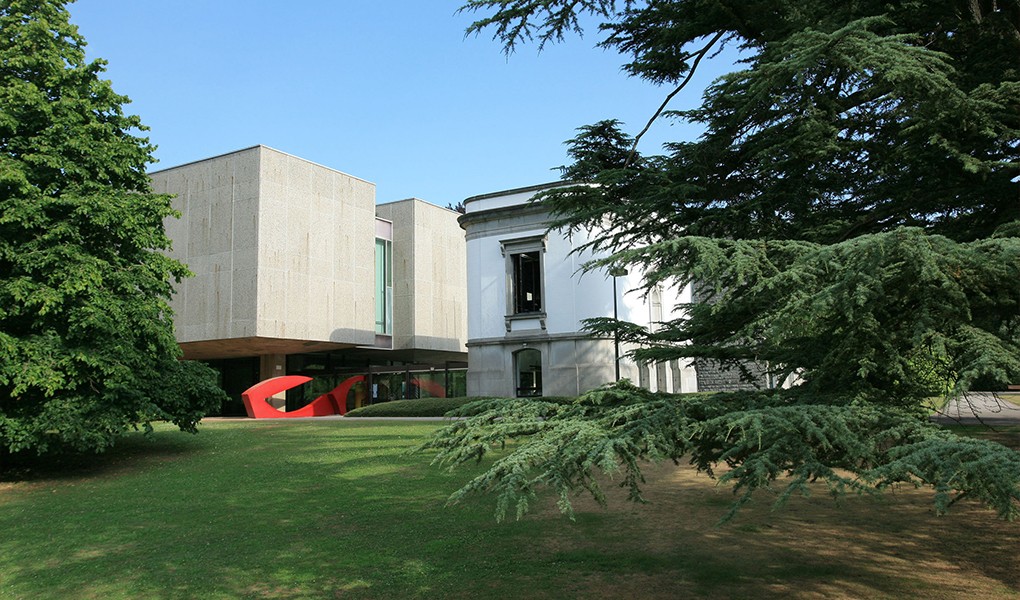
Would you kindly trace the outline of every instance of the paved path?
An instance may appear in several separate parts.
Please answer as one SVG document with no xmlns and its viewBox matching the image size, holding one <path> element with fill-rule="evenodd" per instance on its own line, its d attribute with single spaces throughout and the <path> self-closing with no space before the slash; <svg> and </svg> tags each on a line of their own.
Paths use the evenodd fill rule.
<svg viewBox="0 0 1020 600">
<path fill-rule="evenodd" d="M 966 395 L 962 398 L 951 400 L 940 415 L 933 416 L 932 420 L 945 424 L 982 424 L 995 426 L 1012 425 L 1020 425 L 1020 407 L 1010 401 L 1020 401 L 1020 393 L 1004 393 L 974 392 Z"/>
</svg>

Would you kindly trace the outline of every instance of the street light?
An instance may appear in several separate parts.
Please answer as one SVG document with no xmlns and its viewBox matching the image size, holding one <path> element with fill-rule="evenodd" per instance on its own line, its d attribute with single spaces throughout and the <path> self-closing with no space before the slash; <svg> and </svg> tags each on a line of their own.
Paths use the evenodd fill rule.
<svg viewBox="0 0 1020 600">
<path fill-rule="evenodd" d="M 618 321 L 618 303 L 617 278 L 623 276 L 628 276 L 628 271 L 625 267 L 615 266 L 608 271 L 613 280 L 613 315 L 614 321 Z M 614 351 L 615 381 L 620 382 L 620 359 L 619 336 L 618 323 L 614 323 Z"/>
</svg>

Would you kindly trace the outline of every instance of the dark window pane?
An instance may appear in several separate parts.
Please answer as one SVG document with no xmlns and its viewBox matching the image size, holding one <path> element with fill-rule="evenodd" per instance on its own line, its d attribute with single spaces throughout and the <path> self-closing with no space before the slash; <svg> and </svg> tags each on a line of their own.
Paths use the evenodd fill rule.
<svg viewBox="0 0 1020 600">
<path fill-rule="evenodd" d="M 513 270 L 514 306 L 514 313 L 540 312 L 542 308 L 541 289 L 541 267 L 539 251 L 533 251 L 512 255 Z"/>
<path fill-rule="evenodd" d="M 542 396 L 542 376 L 541 353 L 534 349 L 524 349 L 516 353 L 515 358 L 517 375 L 516 380 L 517 385 L 516 396 L 521 397 Z"/>
</svg>

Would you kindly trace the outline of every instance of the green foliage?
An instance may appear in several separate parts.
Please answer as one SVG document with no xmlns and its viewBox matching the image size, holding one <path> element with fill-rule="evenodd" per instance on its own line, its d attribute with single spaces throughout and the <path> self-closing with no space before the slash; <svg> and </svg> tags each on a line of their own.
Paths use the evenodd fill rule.
<svg viewBox="0 0 1020 600">
<path fill-rule="evenodd" d="M 347 417 L 463 417 L 476 414 L 488 407 L 491 398 L 460 397 L 458 398 L 427 398 L 393 401 L 374 404 L 353 410 L 347 413 Z M 571 398 L 545 397 L 543 401 L 563 403 L 572 402 Z"/>
<path fill-rule="evenodd" d="M 963 441 L 925 422 L 929 395 L 1020 382 L 1020 146 L 1020 2 L 830 2 L 823 0 L 691 0 L 606 2 L 477 0 L 464 8 L 493 11 L 471 29 L 491 27 L 509 51 L 524 40 L 556 41 L 579 26 L 578 15 L 600 18 L 601 46 L 625 54 L 629 73 L 680 92 L 699 65 L 725 44 L 741 48 L 741 63 L 706 89 L 700 108 L 661 115 L 705 127 L 700 139 L 667 144 L 664 155 L 642 155 L 619 121 L 608 120 L 581 128 L 568 147 L 573 164 L 561 168 L 566 180 L 579 184 L 552 189 L 539 199 L 555 216 L 554 228 L 588 231 L 589 243 L 578 249 L 603 257 L 586 266 L 591 271 L 622 266 L 644 274 L 646 287 L 694 285 L 694 303 L 677 307 L 672 319 L 654 330 L 599 317 L 586 323 L 591 332 L 632 343 L 637 360 L 660 361 L 691 357 L 739 368 L 751 379 L 762 369 L 776 381 L 797 381 L 793 388 L 691 399 L 655 397 L 629 386 L 594 392 L 569 408 L 517 400 L 491 404 L 488 411 L 449 427 L 428 445 L 453 464 L 482 456 L 495 444 L 516 440 L 512 453 L 460 492 L 496 490 L 501 513 L 525 509 L 536 484 L 557 488 L 567 509 L 567 492 L 582 489 L 599 498 L 595 470 L 621 471 L 633 497 L 639 499 L 640 460 L 688 457 L 709 475 L 718 467 L 745 493 L 771 486 L 781 475 L 791 476 L 785 495 L 813 479 L 827 480 L 834 491 L 878 489 L 902 479 L 935 487 L 940 512 L 959 496 L 978 497 L 1005 518 L 1016 517 L 1020 468 L 1015 453 L 993 444 Z"/>
<path fill-rule="evenodd" d="M 581 33 L 582 29 L 579 22 L 579 16 L 586 14 L 608 16 L 615 12 L 617 3 L 612 0 L 570 0 L 565 2 L 560 0 L 469 0 L 460 10 L 476 11 L 492 6 L 497 6 L 497 13 L 474 22 L 467 31 L 477 33 L 487 27 L 492 26 L 496 28 L 495 38 L 503 41 L 505 51 L 510 54 L 518 43 L 538 39 L 540 48 L 550 41 L 555 42 L 562 41 L 567 33 Z M 619 3 L 630 5 L 630 0 Z"/>
<path fill-rule="evenodd" d="M 0 3 L 0 260 L 0 450 L 43 452 L 60 448 L 102 450 L 126 429 L 158 419 L 168 419 L 187 431 L 223 397 L 209 368 L 179 361 L 168 302 L 172 281 L 188 275 L 186 267 L 161 253 L 170 246 L 162 221 L 174 215 L 167 196 L 151 194 L 145 170 L 154 147 L 134 133 L 144 129 L 137 117 L 123 115 L 122 106 L 128 99 L 113 92 L 109 82 L 100 79 L 102 61 L 85 62 L 84 41 L 71 24 L 62 2 L 51 0 L 13 0 Z"/>
<path fill-rule="evenodd" d="M 643 268 L 648 286 L 680 280 L 702 282 L 702 289 L 714 295 L 715 303 L 690 305 L 687 313 L 656 332 L 634 327 L 620 329 L 622 339 L 648 346 L 634 354 L 644 360 L 670 360 L 687 356 L 709 358 L 736 365 L 749 359 L 765 362 L 778 381 L 795 374 L 802 382 L 800 389 L 821 393 L 835 390 L 867 395 L 877 401 L 912 404 L 931 393 L 934 382 L 955 386 L 954 392 L 966 391 L 981 377 L 1004 381 L 1020 373 L 1020 287 L 1003 283 L 1020 280 L 1020 238 L 996 238 L 964 243 L 913 228 L 898 228 L 886 233 L 878 233 L 828 245 L 800 241 L 720 240 L 689 236 L 622 251 L 589 267 L 623 261 Z M 617 326 L 612 320 L 597 319 L 590 322 L 592 330 L 610 334 Z"/>
<path fill-rule="evenodd" d="M 935 488 L 935 508 L 941 515 L 956 500 L 970 496 L 989 504 L 1002 518 L 1013 519 L 1020 514 L 1020 454 L 993 442 L 960 438 L 929 422 L 922 412 L 837 395 L 805 395 L 797 400 L 779 391 L 766 392 L 670 395 L 650 392 L 624 382 L 586 393 L 570 404 L 539 399 L 493 399 L 471 406 L 468 418 L 450 423 L 419 448 L 438 451 L 435 463 L 453 466 L 480 461 L 495 449 L 510 448 L 492 466 L 454 494 L 450 500 L 455 503 L 474 493 L 495 493 L 499 520 L 512 511 L 518 518 L 526 512 L 539 487 L 551 487 L 560 495 L 559 508 L 572 516 L 570 494 L 582 489 L 604 504 L 601 473 L 608 473 L 628 490 L 631 500 L 641 501 L 642 465 L 648 461 L 686 461 L 723 483 L 732 483 L 738 496 L 723 520 L 727 520 L 761 488 L 777 491 L 776 505 L 783 505 L 793 494 L 809 494 L 809 483 L 824 481 L 834 496 L 882 489 L 899 482 Z"/>
<path fill-rule="evenodd" d="M 469 403 L 476 402 L 477 398 L 464 397 L 460 398 L 425 398 L 405 400 L 400 400 L 378 403 L 352 410 L 347 413 L 347 417 L 441 417 L 452 411 L 459 409 Z"/>
</svg>

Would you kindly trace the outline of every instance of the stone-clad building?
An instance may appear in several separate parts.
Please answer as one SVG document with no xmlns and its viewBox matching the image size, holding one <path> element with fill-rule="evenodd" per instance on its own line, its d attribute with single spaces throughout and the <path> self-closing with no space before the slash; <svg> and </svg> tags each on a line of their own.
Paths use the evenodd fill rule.
<svg viewBox="0 0 1020 600">
<path fill-rule="evenodd" d="M 258 380 L 281 374 L 310 374 L 325 385 L 346 375 L 372 373 L 371 396 L 380 400 L 420 392 L 411 389 L 409 372 L 426 372 L 450 388 L 450 369 L 462 371 L 466 357 L 466 266 L 464 237 L 455 212 L 414 198 L 376 206 L 374 184 L 264 146 L 257 146 L 151 173 L 154 192 L 175 194 L 174 206 L 183 216 L 166 221 L 166 230 L 173 242 L 172 256 L 186 263 L 196 276 L 178 283 L 172 303 L 178 339 L 186 358 L 207 361 L 221 372 L 225 389 L 234 396 Z M 318 389 L 308 389 L 290 399 L 295 406 Z M 238 412 L 239 404 L 225 411 Z"/>
</svg>

